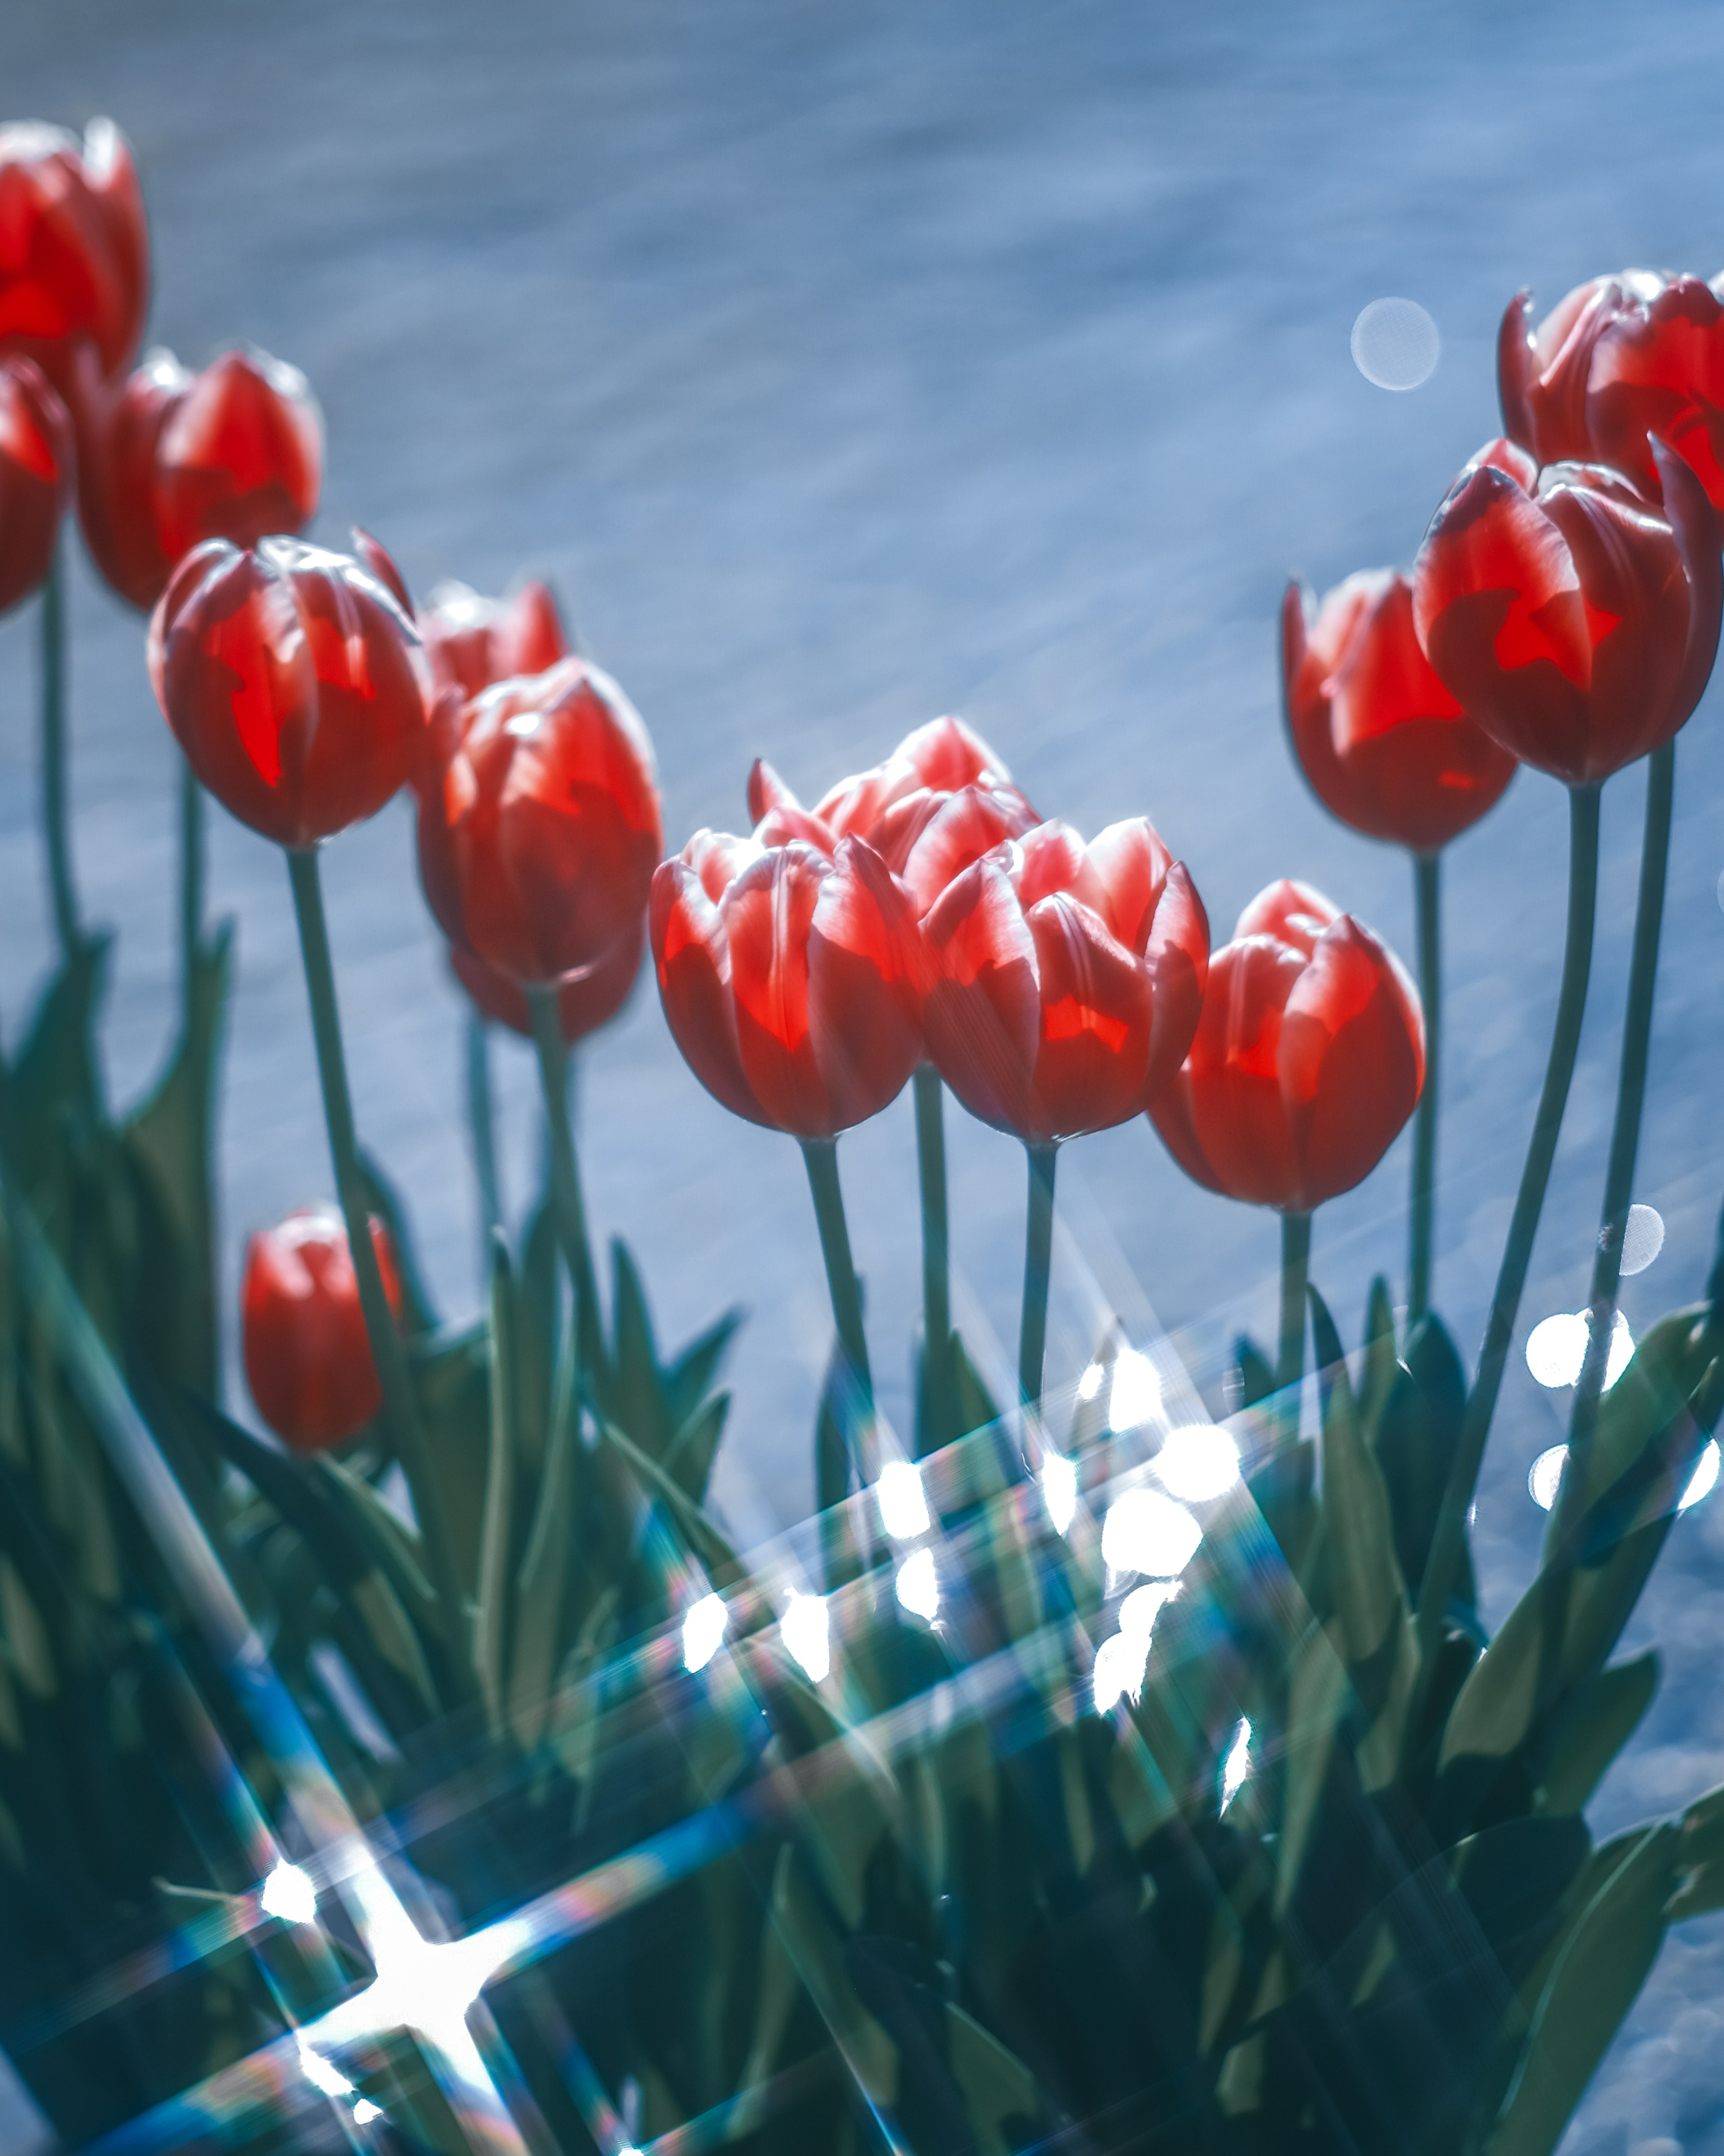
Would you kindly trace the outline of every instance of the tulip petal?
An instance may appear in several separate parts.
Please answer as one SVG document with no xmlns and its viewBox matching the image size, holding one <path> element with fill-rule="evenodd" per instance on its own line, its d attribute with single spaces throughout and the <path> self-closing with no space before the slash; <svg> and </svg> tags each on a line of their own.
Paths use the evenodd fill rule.
<svg viewBox="0 0 1724 2156">
<path fill-rule="evenodd" d="M 1152 1098 L 1172 1081 L 1191 1047 L 1201 1016 L 1208 978 L 1210 942 L 1207 914 L 1183 862 L 1170 866 L 1148 936 L 1145 960 L 1152 989 L 1152 1032 L 1145 1082 L 1146 1098 Z"/>
<path fill-rule="evenodd" d="M 833 1135 L 880 1111 L 900 1090 L 923 1054 L 920 1019 L 925 969 L 921 933 L 912 900 L 870 846 L 858 839 L 840 841 L 833 870 L 821 883 L 808 946 L 808 1019 L 817 1061 L 829 1105 L 829 1127 L 814 1135 Z"/>
<path fill-rule="evenodd" d="M 901 844 L 906 830 L 916 829 L 900 871 L 920 913 L 925 915 L 951 882 L 974 862 L 1034 825 L 1034 814 L 1013 789 L 996 793 L 968 785 L 943 798 L 932 792 L 916 795 L 899 804 L 882 822 L 881 836 L 885 847 Z M 922 814 L 921 803 L 929 803 L 932 814 Z"/>
<path fill-rule="evenodd" d="M 737 1046 L 743 1073 L 762 1117 L 776 1127 L 803 1137 L 832 1135 L 832 1105 L 814 1051 L 808 1001 L 808 940 L 823 883 L 832 871 L 822 855 L 799 844 L 769 851 L 747 868 L 726 891 L 719 907 L 729 947 Z"/>
<path fill-rule="evenodd" d="M 1202 1015 L 1183 1076 L 1192 1134 L 1218 1186 L 1242 1200 L 1284 1207 L 1298 1204 L 1301 1184 L 1300 1158 L 1287 1119 L 1279 1060 L 1284 1009 L 1306 967 L 1301 952 L 1269 937 L 1252 934 L 1236 939 L 1213 957 Z"/>
<path fill-rule="evenodd" d="M 673 1038 L 695 1075 L 720 1103 L 746 1120 L 770 1125 L 772 1120 L 757 1102 L 741 1065 L 730 981 L 730 956 L 724 921 L 703 889 L 698 875 L 680 860 L 661 863 L 652 880 L 649 916 L 650 935 L 662 1004 Z"/>
<path fill-rule="evenodd" d="M 1040 995 L 1040 1045 L 1034 1070 L 1032 1127 L 1022 1134 L 1041 1143 L 1111 1128 L 1142 1111 L 1151 1039 L 1152 990 L 1147 967 L 1113 936 L 1101 915 L 1064 891 L 1056 891 L 1029 909 L 1024 916 L 1034 940 Z"/>
<path fill-rule="evenodd" d="M 931 977 L 923 1012 L 928 1048 L 943 1078 L 970 1112 L 999 1129 L 1024 1134 L 1031 1126 L 1031 1086 L 1039 1040 L 1041 1007 L 1035 945 L 1009 878 L 993 857 L 974 863 L 949 885 L 923 923 Z"/>
<path fill-rule="evenodd" d="M 1424 1063 L 1422 1019 L 1411 984 L 1379 942 L 1346 916 L 1326 927 L 1285 1006 L 1278 1058 L 1284 1106 L 1300 1159 L 1298 1209 L 1307 1210 L 1357 1184 L 1375 1166 L 1414 1111 L 1423 1083 Z"/>
</svg>

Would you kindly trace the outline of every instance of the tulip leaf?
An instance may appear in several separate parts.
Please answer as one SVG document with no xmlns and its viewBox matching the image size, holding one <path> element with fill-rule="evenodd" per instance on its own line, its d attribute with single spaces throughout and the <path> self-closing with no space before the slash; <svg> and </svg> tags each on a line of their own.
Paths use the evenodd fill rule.
<svg viewBox="0 0 1724 2156">
<path fill-rule="evenodd" d="M 730 1309 L 688 1346 L 663 1373 L 663 1389 L 673 1429 L 680 1431 L 707 1397 L 709 1389 L 731 1342 L 743 1320 L 741 1309 Z"/>
<path fill-rule="evenodd" d="M 111 937 L 81 937 L 41 998 L 29 1032 L 12 1064 L 5 1083 L 3 1127 L 7 1152 L 26 1193 L 33 1195 L 44 1165 L 57 1150 L 56 1134 L 63 1117 L 71 1113 L 94 1130 L 106 1121 L 104 1094 L 95 1044 L 95 1014 L 105 991 Z"/>
<path fill-rule="evenodd" d="M 1391 1368 L 1374 1421 L 1373 1451 L 1386 1486 L 1392 1512 L 1394 1552 L 1410 1596 L 1416 1600 L 1456 1450 L 1466 1397 L 1465 1375 L 1460 1358 L 1439 1320 L 1427 1313 L 1409 1332 L 1404 1361 Z M 1470 1556 L 1453 1597 L 1461 1613 L 1470 1613 L 1475 1600 Z"/>
<path fill-rule="evenodd" d="M 728 1578 L 742 1576 L 745 1569 L 737 1554 L 702 1507 L 655 1461 L 642 1452 L 622 1430 L 601 1418 L 598 1427 L 602 1438 L 615 1449 L 647 1491 L 662 1502 L 678 1525 L 696 1557 L 717 1578 L 721 1573 Z"/>
<path fill-rule="evenodd" d="M 1562 1719 L 1543 1778 L 1545 1801 L 1552 1812 L 1580 1812 L 1589 1801 L 1603 1776 L 1634 1732 L 1649 1707 L 1659 1681 L 1660 1665 L 1656 1651 L 1649 1650 L 1627 1662 L 1603 1669 L 1582 1692 Z"/>
<path fill-rule="evenodd" d="M 368 1209 L 382 1221 L 393 1243 L 403 1302 L 402 1321 L 409 1336 L 434 1334 L 441 1324 L 427 1288 L 405 1205 L 396 1187 L 372 1154 L 362 1151 L 359 1165 Z"/>
<path fill-rule="evenodd" d="M 1234 1357 L 1239 1389 L 1239 1404 L 1243 1407 L 1255 1407 L 1273 1396 L 1277 1389 L 1275 1373 L 1272 1364 L 1249 1337 L 1242 1332 L 1234 1341 Z"/>
<path fill-rule="evenodd" d="M 516 1476 L 519 1450 L 516 1294 L 506 1244 L 500 1231 L 494 1238 L 490 1286 L 490 1425 L 489 1466 L 481 1539 L 475 1653 L 482 1696 L 494 1740 L 502 1738 L 506 1726 L 506 1682 L 513 1605 Z"/>
<path fill-rule="evenodd" d="M 565 1341 L 557 1391 L 562 1395 L 552 1412 L 548 1445 L 530 1535 L 521 1564 L 516 1593 L 516 1639 L 510 1686 L 510 1715 L 516 1741 L 530 1753 L 542 1734 L 560 1651 L 569 1564 L 573 1555 L 579 1450 L 571 1366 L 574 1347 L 572 1333 Z"/>
<path fill-rule="evenodd" d="M 522 1241 L 520 1272 L 515 1299 L 520 1466 L 524 1488 L 531 1489 L 541 1471 L 551 1440 L 554 1388 L 562 1331 L 562 1274 L 554 1214 L 547 1199 L 535 1209 Z"/>
</svg>

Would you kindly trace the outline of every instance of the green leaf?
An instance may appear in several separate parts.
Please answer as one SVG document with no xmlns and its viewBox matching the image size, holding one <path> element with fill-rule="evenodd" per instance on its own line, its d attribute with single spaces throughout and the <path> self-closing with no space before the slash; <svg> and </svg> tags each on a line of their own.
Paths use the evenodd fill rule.
<svg viewBox="0 0 1724 2156">
<path fill-rule="evenodd" d="M 393 1245 L 403 1299 L 403 1325 L 409 1336 L 435 1333 L 441 1322 L 428 1294 L 404 1203 L 394 1184 L 372 1155 L 362 1150 L 359 1164 L 368 1209 L 383 1221 Z"/>
<path fill-rule="evenodd" d="M 1243 1407 L 1255 1407 L 1271 1398 L 1277 1389 L 1274 1366 L 1247 1335 L 1240 1334 L 1234 1342 L 1234 1355 L 1239 1389 L 1239 1404 Z"/>
<path fill-rule="evenodd" d="M 666 1448 L 663 1466 L 698 1503 L 704 1502 L 711 1469 L 730 1407 L 729 1393 L 715 1394 L 695 1409 Z"/>
<path fill-rule="evenodd" d="M 1628 1661 L 1601 1671 L 1565 1717 L 1543 1777 L 1546 1804 L 1554 1812 L 1580 1812 L 1644 1714 L 1659 1683 L 1660 1665 L 1656 1650 L 1650 1650 Z"/>
<path fill-rule="evenodd" d="M 663 1502 L 698 1558 L 715 1576 L 715 1583 L 743 1576 L 745 1569 L 739 1557 L 703 1508 L 654 1460 L 647 1456 L 616 1426 L 601 1419 L 599 1428 L 602 1437 L 617 1450 L 646 1490 Z"/>
<path fill-rule="evenodd" d="M 494 1238 L 490 1288 L 490 1457 L 482 1536 L 474 1654 L 493 1740 L 500 1740 L 505 1730 L 508 1662 L 513 1599 L 516 1472 L 519 1448 L 514 1285 L 506 1244 L 500 1231 Z"/>
<path fill-rule="evenodd" d="M 563 1615 L 568 1596 L 568 1573 L 574 1553 L 578 1443 L 572 1365 L 575 1349 L 572 1333 L 566 1337 L 547 1453 L 527 1548 L 521 1565 L 517 1590 L 516 1633 L 510 1689 L 510 1716 L 517 1742 L 530 1753 L 543 1735 L 552 1686 L 562 1651 Z"/>
<path fill-rule="evenodd" d="M 663 1389 L 672 1427 L 680 1431 L 703 1403 L 733 1337 L 742 1322 L 742 1311 L 736 1307 L 727 1312 L 685 1348 L 663 1373 Z"/>
<path fill-rule="evenodd" d="M 1466 1395 L 1465 1372 L 1459 1356 L 1440 1321 L 1429 1313 L 1411 1330 L 1404 1362 L 1392 1371 L 1375 1422 L 1373 1450 L 1388 1491 L 1393 1523 L 1393 1545 L 1399 1568 L 1414 1599 L 1423 1576 L 1458 1443 Z M 1474 1598 L 1470 1559 L 1455 1593 L 1462 1611 L 1470 1610 Z"/>
<path fill-rule="evenodd" d="M 44 1164 L 55 1150 L 63 1117 L 71 1112 L 95 1128 L 105 1124 L 106 1111 L 95 1039 L 95 1016 L 105 990 L 111 937 L 81 937 L 46 989 L 24 1042 L 8 1074 L 3 1093 L 3 1128 L 7 1152 L 27 1193 L 33 1194 Z"/>
<path fill-rule="evenodd" d="M 1044 2109 L 1035 2080 L 1024 2063 L 960 2007 L 949 2002 L 945 2006 L 947 2045 L 950 2071 L 977 2133 L 977 2146 L 984 2156 L 1009 2156 L 1033 2132 Z"/>
<path fill-rule="evenodd" d="M 528 1487 L 536 1481 L 551 1442 L 554 1389 L 563 1330 L 560 1260 L 552 1210 L 546 1201 L 535 1209 L 522 1244 L 520 1276 L 515 1298 L 519 1433 L 522 1480 Z"/>
</svg>

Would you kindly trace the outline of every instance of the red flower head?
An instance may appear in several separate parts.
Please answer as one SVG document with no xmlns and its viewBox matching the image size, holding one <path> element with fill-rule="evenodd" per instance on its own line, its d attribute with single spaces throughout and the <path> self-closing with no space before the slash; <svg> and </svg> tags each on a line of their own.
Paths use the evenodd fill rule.
<svg viewBox="0 0 1724 2156">
<path fill-rule="evenodd" d="M 925 921 L 931 979 L 924 1019 L 930 1053 L 947 1085 L 974 1115 L 1032 1143 L 1046 1143 L 1117 1125 L 1135 1115 L 1179 1067 L 1198 1022 L 1208 962 L 1208 919 L 1184 865 L 1174 861 L 1146 818 L 1113 824 L 1088 845 L 1065 823 L 1048 821 L 970 865 L 949 885 Z"/>
<path fill-rule="evenodd" d="M 1665 484 L 1662 514 L 1618 475 L 1600 466 L 1558 463 L 1537 472 L 1527 454 L 1501 440 L 1480 453 L 1457 479 L 1434 517 L 1413 572 L 1414 610 L 1419 639 L 1438 675 L 1472 718 L 1510 754 L 1571 784 L 1595 783 L 1673 737 L 1699 701 L 1716 655 L 1724 592 L 1711 513 L 1695 474 L 1662 444 L 1654 450 Z"/>
<path fill-rule="evenodd" d="M 1011 780 L 1002 759 L 973 732 L 956 718 L 943 716 L 911 732 L 883 765 L 838 783 L 812 812 L 805 810 L 770 766 L 758 760 L 749 775 L 748 801 L 757 839 L 768 845 L 802 838 L 829 854 L 844 835 L 865 838 L 906 885 L 924 916 L 954 876 L 995 847 L 1033 829 L 1041 819 Z"/>
<path fill-rule="evenodd" d="M 566 978 L 557 992 L 560 1027 L 564 1042 L 570 1046 L 608 1023 L 625 1004 L 638 978 L 645 942 L 645 921 L 644 914 L 634 930 L 623 935 L 598 962 Z M 531 1036 L 531 1017 L 526 993 L 520 986 L 459 947 L 451 945 L 448 952 L 452 971 L 482 1014 L 525 1036 Z"/>
<path fill-rule="evenodd" d="M 695 1075 L 720 1102 L 747 1119 L 806 1139 L 830 1137 L 875 1114 L 897 1095 L 921 1057 L 921 942 L 912 900 L 870 845 L 854 838 L 841 839 L 832 856 L 798 839 L 776 847 L 703 830 L 657 872 L 652 886 L 651 937 L 662 1002 L 674 1038 Z"/>
<path fill-rule="evenodd" d="M 419 758 L 427 726 L 425 669 L 416 633 L 387 590 L 353 559 L 286 538 L 270 538 L 249 551 L 223 539 L 207 542 L 182 559 L 156 607 L 149 629 L 149 665 L 157 700 L 199 781 L 239 820 L 285 847 L 305 848 L 375 814 L 409 778 Z"/>
<path fill-rule="evenodd" d="M 1357 831 L 1425 853 L 1436 850 L 1470 826 L 1501 797 L 1516 768 L 1515 760 L 1468 719 L 1426 660 L 1414 633 L 1411 586 L 1398 572 L 1383 570 L 1355 573 L 1326 594 L 1313 616 L 1299 585 L 1289 583 L 1282 610 L 1284 709 L 1296 757 L 1314 792 L 1330 811 Z"/>
<path fill-rule="evenodd" d="M 1519 294 L 1505 313 L 1499 337 L 1499 386 L 1506 432 L 1543 465 L 1562 460 L 1607 464 L 1626 475 L 1657 499 L 1662 479 L 1649 448 L 1649 434 L 1667 444 L 1696 472 L 1714 509 L 1724 508 L 1724 277 L 1709 285 L 1691 275 L 1630 270 L 1619 275 L 1596 278 L 1573 290 L 1535 331 L 1530 293 Z"/>
<path fill-rule="evenodd" d="M 466 705 L 448 762 L 421 777 L 418 832 L 421 875 L 430 907 L 449 940 L 521 985 L 553 985 L 606 959 L 619 940 L 637 931 L 664 844 L 652 747 L 639 716 L 614 680 L 579 658 L 568 657 L 539 675 L 500 682 Z"/>
<path fill-rule="evenodd" d="M 1233 940 L 1213 956 L 1197 1034 L 1175 1082 L 1150 1106 L 1152 1122 L 1178 1163 L 1202 1185 L 1244 1201 L 1301 1213 L 1355 1186 L 1377 1164 L 1415 1108 L 1424 1079 L 1424 1034 L 1417 993 L 1400 963 L 1373 935 L 1308 886 L 1285 880 L 1267 888 L 1241 914 Z"/>
<path fill-rule="evenodd" d="M 568 644 L 552 593 L 543 582 L 528 581 L 505 600 L 485 598 L 457 582 L 434 589 L 418 619 L 436 688 L 455 690 L 466 701 L 500 680 L 546 672 L 568 654 Z"/>
<path fill-rule="evenodd" d="M 0 361 L 0 615 L 4 613 L 44 583 L 52 565 L 59 527 L 73 486 L 74 459 L 71 424 L 64 405 L 36 365 L 26 358 Z"/>
<path fill-rule="evenodd" d="M 64 395 L 71 392 L 73 353 L 79 340 L 92 341 L 104 375 L 114 376 L 129 362 L 141 341 L 148 300 L 148 244 L 142 199 L 130 147 L 110 121 L 92 121 L 82 145 L 66 130 L 33 121 L 0 126 L 0 353 L 33 356 Z"/>
<path fill-rule="evenodd" d="M 321 1450 L 356 1436 L 380 1410 L 382 1393 L 365 1326 L 351 1250 L 341 1216 L 331 1208 L 295 1211 L 276 1227 L 252 1235 L 248 1245 L 242 1292 L 243 1353 L 248 1383 L 259 1413 L 290 1447 L 304 1453 Z M 398 1318 L 403 1302 L 393 1245 L 382 1221 L 372 1215 L 369 1226 L 386 1296 Z"/>
<path fill-rule="evenodd" d="M 152 608 L 177 562 L 199 542 L 218 537 L 249 547 L 268 536 L 299 533 L 316 513 L 322 477 L 321 418 L 303 374 L 261 352 L 228 352 L 194 377 L 167 350 L 155 352 L 123 382 L 109 386 L 99 379 L 86 347 L 78 382 L 80 515 L 86 542 L 102 575 L 118 594 L 141 608 Z"/>
</svg>

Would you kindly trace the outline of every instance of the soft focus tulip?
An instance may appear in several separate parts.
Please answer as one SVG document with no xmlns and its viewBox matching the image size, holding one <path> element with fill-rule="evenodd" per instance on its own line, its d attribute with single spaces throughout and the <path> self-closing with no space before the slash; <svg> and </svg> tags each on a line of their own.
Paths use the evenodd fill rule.
<svg viewBox="0 0 1724 2156">
<path fill-rule="evenodd" d="M 870 847 L 854 837 L 839 841 L 832 857 L 800 840 L 774 847 L 703 830 L 676 860 L 660 865 L 651 886 L 651 939 L 663 1006 L 674 1038 L 696 1076 L 721 1103 L 746 1119 L 808 1139 L 831 1137 L 878 1112 L 897 1095 L 921 1057 L 921 948 L 913 901 Z"/>
<path fill-rule="evenodd" d="M 248 1245 L 242 1292 L 243 1353 L 248 1383 L 259 1412 L 288 1445 L 300 1451 L 318 1451 L 354 1437 L 379 1412 L 382 1394 L 367 1334 L 349 1242 L 340 1214 L 331 1208 L 296 1211 L 271 1229 L 253 1235 Z M 393 1245 L 382 1220 L 371 1216 L 371 1236 L 389 1307 L 399 1317 L 402 1298 Z"/>
<path fill-rule="evenodd" d="M 298 534 L 315 515 L 321 490 L 323 444 L 321 415 L 303 374 L 261 352 L 228 352 L 195 376 L 166 350 L 155 352 L 125 381 L 108 386 L 95 377 L 86 356 L 78 382 L 80 508 L 85 540 L 99 569 L 115 591 L 140 609 L 153 607 L 178 560 L 202 541 L 219 537 L 247 547 L 271 535 Z"/>
<path fill-rule="evenodd" d="M 1413 572 L 1414 608 L 1419 637 L 1437 674 L 1470 716 L 1511 756 L 1574 785 L 1598 782 L 1672 737 L 1692 711 L 1706 683 L 1716 650 L 1724 589 L 1711 510 L 1694 472 L 1660 444 L 1655 451 L 1665 486 L 1662 515 L 1619 476 L 1601 466 L 1559 463 L 1537 472 L 1530 456 L 1501 440 L 1479 454 L 1457 479 L 1434 517 Z"/>
<path fill-rule="evenodd" d="M 421 777 L 418 834 L 421 875 L 431 909 L 450 941 L 521 986 L 551 986 L 603 961 L 640 922 L 664 844 L 653 752 L 644 723 L 618 685 L 597 668 L 571 656 L 540 675 L 500 682 L 466 706 L 449 760 Z"/>
<path fill-rule="evenodd" d="M 972 865 L 947 887 L 924 922 L 931 979 L 923 1018 L 930 1053 L 947 1083 L 972 1114 L 1034 1144 L 1046 1144 L 1126 1122 L 1178 1070 L 1198 1022 L 1208 962 L 1208 920 L 1189 876 L 1143 817 L 1111 825 L 1087 845 L 1068 824 L 1049 821 Z"/>
<path fill-rule="evenodd" d="M 203 543 L 180 562 L 151 620 L 148 661 L 157 700 L 199 781 L 239 819 L 282 846 L 303 849 L 375 814 L 408 779 L 421 757 L 427 726 L 427 681 L 417 634 L 387 589 L 353 559 L 285 538 L 270 538 L 252 551 L 219 539 Z"/>
<path fill-rule="evenodd" d="M 1296 583 L 1288 586 L 1281 614 L 1285 715 L 1296 757 L 1313 791 L 1331 812 L 1357 831 L 1424 853 L 1436 850 L 1472 824 L 1501 797 L 1516 768 L 1516 761 L 1468 718 L 1430 667 L 1415 634 L 1410 584 L 1398 572 L 1387 569 L 1355 573 L 1327 593 L 1314 613 Z"/>
<path fill-rule="evenodd" d="M 1505 313 L 1498 341 L 1499 387 L 1506 433 L 1542 465 L 1562 461 L 1603 463 L 1627 475 L 1656 497 L 1663 483 L 1648 444 L 1650 435 L 1667 444 L 1696 474 L 1714 509 L 1724 508 L 1724 277 L 1708 284 L 1692 275 L 1632 270 L 1577 287 L 1534 329 L 1531 295 L 1518 295 Z"/>
<path fill-rule="evenodd" d="M 24 354 L 35 358 L 63 394 L 70 394 L 75 346 L 86 337 L 95 346 L 102 373 L 111 377 L 129 364 L 141 341 L 148 300 L 148 244 L 142 198 L 130 147 L 111 121 L 92 121 L 82 142 L 62 128 L 33 121 L 0 126 L 0 356 Z"/>
<path fill-rule="evenodd" d="M 644 912 L 634 930 L 623 935 L 601 959 L 564 980 L 557 995 L 560 1030 L 565 1044 L 571 1046 L 609 1022 L 623 1009 L 638 978 L 645 943 L 646 924 Z M 524 989 L 456 945 L 448 951 L 452 970 L 477 1009 L 486 1017 L 530 1038 L 532 1032 L 531 1011 Z"/>
<path fill-rule="evenodd" d="M 1151 1104 L 1152 1120 L 1176 1159 L 1202 1185 L 1244 1201 L 1303 1214 L 1358 1183 L 1379 1161 L 1415 1108 L 1424 1080 L 1424 1034 L 1417 993 L 1400 963 L 1373 934 L 1308 886 L 1285 880 L 1266 889 L 1241 915 L 1233 940 L 1213 955 L 1197 1035 L 1174 1083 Z"/>
<path fill-rule="evenodd" d="M 457 690 L 464 702 L 502 680 L 544 674 L 568 654 L 569 645 L 552 592 L 542 582 L 528 581 L 506 599 L 486 598 L 457 582 L 437 588 L 417 618 L 436 688 Z"/>
<path fill-rule="evenodd" d="M 0 362 L 0 615 L 44 583 L 53 564 L 59 525 L 73 486 L 74 456 L 71 423 L 63 404 L 37 366 L 27 358 Z"/>
</svg>

